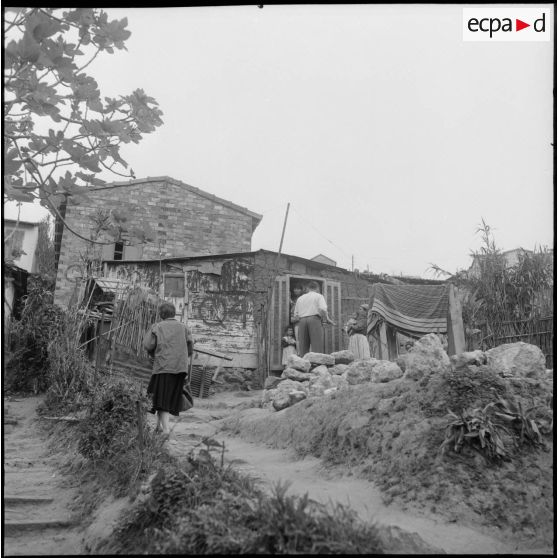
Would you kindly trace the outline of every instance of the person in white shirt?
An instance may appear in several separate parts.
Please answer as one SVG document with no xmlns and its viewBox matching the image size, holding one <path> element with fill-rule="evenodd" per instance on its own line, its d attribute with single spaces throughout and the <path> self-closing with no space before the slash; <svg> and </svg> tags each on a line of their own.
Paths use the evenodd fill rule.
<svg viewBox="0 0 558 558">
<path fill-rule="evenodd" d="M 299 355 L 304 356 L 311 348 L 313 352 L 323 353 L 324 349 L 323 322 L 335 325 L 335 323 L 329 316 L 326 302 L 324 296 L 318 292 L 318 284 L 314 281 L 310 281 L 307 286 L 308 292 L 300 296 L 295 303 L 294 314 L 295 319 L 298 319 L 298 331 Z"/>
</svg>

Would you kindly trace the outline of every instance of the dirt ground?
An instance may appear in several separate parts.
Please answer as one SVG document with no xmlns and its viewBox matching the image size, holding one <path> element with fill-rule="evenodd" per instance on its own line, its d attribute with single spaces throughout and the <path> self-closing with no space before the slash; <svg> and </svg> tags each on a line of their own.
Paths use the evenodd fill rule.
<svg viewBox="0 0 558 558">
<path fill-rule="evenodd" d="M 241 409 L 246 415 L 270 412 L 255 407 L 262 392 L 225 392 L 203 399 L 195 399 L 195 407 L 172 422 L 174 439 L 169 444 L 169 451 L 185 457 L 192 449 L 203 447 L 202 439 L 207 436 L 225 444 L 225 458 L 241 470 L 259 479 L 264 487 L 270 488 L 276 482 L 289 482 L 291 493 L 309 493 L 310 497 L 321 502 L 339 502 L 351 506 L 364 521 L 394 526 L 416 535 L 433 550 L 453 554 L 554 554 L 551 548 L 523 548 L 490 534 L 482 533 L 457 523 L 449 523 L 439 516 L 383 504 L 378 489 L 370 482 L 345 475 L 340 468 L 325 468 L 317 458 L 296 459 L 291 453 L 244 441 L 222 430 L 224 420 Z M 57 475 L 55 456 L 47 456 L 45 440 L 34 413 L 40 397 L 4 399 L 5 413 L 4 447 L 5 451 L 5 525 L 13 524 L 5 535 L 5 556 L 84 554 L 102 537 L 108 535 L 127 499 L 106 502 L 88 527 L 71 524 L 74 518 L 67 512 L 76 490 Z M 45 499 L 38 504 L 21 498 Z M 155 421 L 150 414 L 147 420 Z"/>
<path fill-rule="evenodd" d="M 67 479 L 59 475 L 57 457 L 48 455 L 45 436 L 41 430 L 35 410 L 41 399 L 40 397 L 20 397 L 8 398 L 4 397 L 4 435 L 3 439 L 4 465 L 4 555 L 9 556 L 52 555 L 64 555 L 79 554 L 81 550 L 81 534 L 78 518 L 73 517 L 69 509 L 76 492 Z"/>
</svg>

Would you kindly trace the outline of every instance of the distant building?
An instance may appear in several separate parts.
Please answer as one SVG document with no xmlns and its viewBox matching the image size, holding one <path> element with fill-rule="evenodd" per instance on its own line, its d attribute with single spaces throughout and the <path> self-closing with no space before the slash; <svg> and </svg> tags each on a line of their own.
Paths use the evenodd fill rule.
<svg viewBox="0 0 558 558">
<path fill-rule="evenodd" d="M 8 261 L 20 268 L 30 273 L 36 273 L 36 253 L 38 238 L 39 223 L 10 219 L 4 219 L 4 261 Z"/>
<path fill-rule="evenodd" d="M 312 258 L 311 257 L 311 261 L 322 263 L 327 265 L 336 266 L 337 262 L 326 256 L 322 254 L 318 254 L 318 255 Z"/>
<path fill-rule="evenodd" d="M 533 251 L 531 250 L 520 248 L 516 248 L 510 250 L 504 251 L 499 254 L 504 258 L 506 268 L 513 267 L 519 263 L 520 254 L 533 253 Z M 481 261 L 486 260 L 486 255 L 482 254 L 474 254 L 473 260 L 467 274 L 474 276 L 479 276 L 481 271 Z"/>
<path fill-rule="evenodd" d="M 95 226 L 94 219 L 97 212 L 119 212 L 126 215 L 128 228 L 150 227 L 155 237 L 146 243 L 134 243 L 125 232 L 119 240 L 104 238 L 106 245 L 95 245 L 98 260 L 156 260 L 160 258 L 250 251 L 253 232 L 262 219 L 261 215 L 195 187 L 166 176 L 106 184 L 102 187 L 88 190 L 88 201 L 79 204 L 63 203 L 59 210 L 67 225 L 82 237 L 89 238 Z M 87 242 L 63 227 L 61 220 L 57 219 L 55 237 L 55 245 L 57 272 L 55 302 L 64 305 L 71 299 L 75 283 L 68 274 L 80 263 L 90 247 Z"/>
</svg>

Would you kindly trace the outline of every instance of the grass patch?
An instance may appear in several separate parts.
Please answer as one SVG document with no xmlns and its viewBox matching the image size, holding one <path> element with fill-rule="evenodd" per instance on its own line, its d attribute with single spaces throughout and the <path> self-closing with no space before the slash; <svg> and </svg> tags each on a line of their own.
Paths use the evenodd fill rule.
<svg viewBox="0 0 558 558">
<path fill-rule="evenodd" d="M 359 522 L 354 512 L 342 506 L 326 507 L 309 499 L 307 495 L 301 497 L 287 494 L 288 486 L 276 485 L 271 495 L 267 495 L 256 486 L 256 481 L 213 458 L 208 448 L 182 462 L 175 460 L 159 470 L 151 483 L 149 495 L 129 512 L 113 535 L 99 547 L 96 551 L 118 553 L 177 554 L 330 554 L 334 553 L 355 554 L 375 554 L 383 552 L 376 528 Z"/>
</svg>

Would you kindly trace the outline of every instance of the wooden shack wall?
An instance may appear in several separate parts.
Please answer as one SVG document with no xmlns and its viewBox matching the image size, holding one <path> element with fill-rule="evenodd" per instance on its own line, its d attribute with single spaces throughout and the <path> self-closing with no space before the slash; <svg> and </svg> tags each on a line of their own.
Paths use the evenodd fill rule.
<svg viewBox="0 0 558 558">
<path fill-rule="evenodd" d="M 204 355 L 198 355 L 196 364 L 215 366 L 221 364 L 226 367 L 257 368 L 257 352 L 253 284 L 253 256 L 228 258 L 209 258 L 203 260 L 162 262 L 159 270 L 159 262 L 107 263 L 107 274 L 108 278 L 125 280 L 137 285 L 148 287 L 162 295 L 160 288 L 162 279 L 165 273 L 184 274 L 186 290 L 185 300 L 187 321 L 198 347 L 212 350 L 232 357 L 234 361 L 225 361 Z"/>
<path fill-rule="evenodd" d="M 255 254 L 254 270 L 255 282 L 255 306 L 259 307 L 263 304 L 264 311 L 262 315 L 267 311 L 266 294 L 275 276 L 288 275 L 306 275 L 340 282 L 341 293 L 341 315 L 335 318 L 341 330 L 341 348 L 346 348 L 348 344 L 348 337 L 342 327 L 361 304 L 368 303 L 371 289 L 371 283 L 356 273 L 351 272 L 307 260 L 281 255 L 277 263 L 276 254 L 263 251 Z"/>
<path fill-rule="evenodd" d="M 340 349 L 348 347 L 348 338 L 342 327 L 361 304 L 368 302 L 371 283 L 357 274 L 297 258 L 281 255 L 278 261 L 275 253 L 261 251 L 250 254 L 226 258 L 209 256 L 203 259 L 166 262 L 161 262 L 161 269 L 158 261 L 107 263 L 107 278 L 119 279 L 160 292 L 161 277 L 166 273 L 184 273 L 187 294 L 186 301 L 188 323 L 192 330 L 197 346 L 225 354 L 234 360 L 230 362 L 199 354 L 197 363 L 211 366 L 222 365 L 226 367 L 260 369 L 265 377 L 268 337 L 268 298 L 276 276 L 295 275 L 314 277 L 340 282 L 340 315 L 335 315 L 340 334 Z"/>
</svg>

